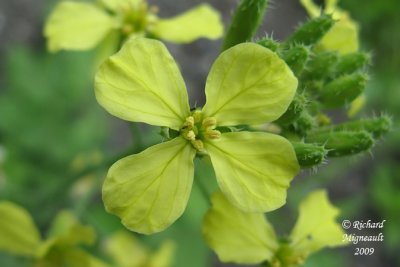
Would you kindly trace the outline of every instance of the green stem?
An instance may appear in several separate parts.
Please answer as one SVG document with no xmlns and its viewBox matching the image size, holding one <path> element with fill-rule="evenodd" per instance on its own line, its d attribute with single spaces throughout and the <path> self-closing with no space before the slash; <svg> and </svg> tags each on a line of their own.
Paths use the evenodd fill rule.
<svg viewBox="0 0 400 267">
<path fill-rule="evenodd" d="M 198 187 L 202 195 L 210 206 L 211 204 L 210 197 L 211 195 L 208 190 L 206 186 L 206 185 L 203 184 L 203 180 L 199 178 L 199 176 L 195 173 L 194 177 L 195 183 Z"/>
</svg>

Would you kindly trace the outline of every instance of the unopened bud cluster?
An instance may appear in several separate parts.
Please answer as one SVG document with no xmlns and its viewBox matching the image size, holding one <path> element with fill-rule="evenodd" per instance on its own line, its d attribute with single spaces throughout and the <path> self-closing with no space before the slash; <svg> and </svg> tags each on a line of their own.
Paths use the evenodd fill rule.
<svg viewBox="0 0 400 267">
<path fill-rule="evenodd" d="M 390 130 L 392 124 L 390 117 L 383 115 L 378 117 L 356 120 L 347 119 L 347 121 L 334 125 L 327 112 L 334 109 L 340 109 L 349 110 L 354 100 L 354 106 L 351 107 L 351 114 L 355 113 L 354 108 L 360 109 L 363 105 L 355 105 L 364 101 L 357 101 L 362 98 L 369 77 L 366 70 L 370 62 L 370 54 L 357 51 L 341 55 L 338 51 L 322 50 L 317 44 L 337 22 L 329 15 L 322 15 L 306 22 L 298 27 L 292 35 L 282 43 L 267 37 L 257 43 L 277 53 L 288 65 L 299 80 L 298 91 L 286 112 L 275 122 L 281 129 L 281 134 L 292 140 L 301 167 L 313 167 L 323 162 L 328 157 L 336 157 L 352 155 L 371 149 L 377 139 Z"/>
</svg>

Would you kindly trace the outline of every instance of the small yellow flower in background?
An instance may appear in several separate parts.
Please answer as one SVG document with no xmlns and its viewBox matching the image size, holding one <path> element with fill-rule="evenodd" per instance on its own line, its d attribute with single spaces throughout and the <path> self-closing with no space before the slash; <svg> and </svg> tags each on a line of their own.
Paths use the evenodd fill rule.
<svg viewBox="0 0 400 267">
<path fill-rule="evenodd" d="M 113 261 L 115 267 L 171 267 L 173 262 L 173 257 L 175 250 L 175 244 L 171 241 L 167 241 L 162 244 L 158 251 L 152 253 L 140 244 L 139 240 L 135 239 L 132 233 L 128 233 L 120 230 L 108 238 L 105 244 L 105 252 Z"/>
<path fill-rule="evenodd" d="M 29 213 L 23 208 L 13 203 L 5 201 L 0 201 L 0 251 L 4 251 L 15 255 L 27 257 L 32 259 L 34 267 L 84 266 L 89 267 L 108 267 L 108 265 L 78 247 L 82 244 L 89 245 L 93 245 L 96 238 L 93 227 L 81 225 L 69 211 L 63 211 L 58 214 L 53 223 L 48 234 L 47 239 L 43 240 Z"/>
<path fill-rule="evenodd" d="M 208 244 L 217 254 L 221 261 L 226 262 L 232 262 L 240 264 L 256 264 L 267 261 L 273 266 L 280 266 L 293 267 L 301 265 L 308 256 L 313 253 L 326 247 L 334 247 L 347 245 L 347 242 L 342 242 L 344 232 L 341 227 L 335 220 L 340 211 L 329 202 L 326 191 L 322 190 L 318 190 L 311 193 L 300 203 L 298 219 L 288 239 L 287 243 L 279 241 L 272 226 L 262 213 L 245 213 L 229 203 L 221 193 L 215 193 L 212 198 L 212 208 L 207 212 L 203 224 L 203 234 Z"/>
<path fill-rule="evenodd" d="M 262 123 L 275 120 L 283 114 L 292 100 L 297 87 L 297 80 L 285 62 L 268 49 L 253 43 L 240 44 L 223 52 L 213 64 L 206 83 L 206 103 L 202 110 L 190 110 L 184 81 L 175 62 L 164 45 L 159 41 L 142 38 L 136 38 L 126 42 L 120 51 L 102 64 L 98 71 L 95 84 L 97 101 L 110 113 L 125 120 L 170 128 L 176 133 L 176 137 L 169 141 L 155 145 L 138 154 L 121 159 L 110 168 L 103 186 L 103 200 L 108 211 L 120 217 L 123 223 L 128 229 L 141 233 L 149 234 L 162 231 L 180 217 L 186 206 L 193 182 L 194 168 L 193 160 L 197 152 L 209 155 L 216 174 L 217 181 L 222 191 L 232 203 L 243 210 L 266 212 L 282 206 L 286 200 L 286 192 L 290 182 L 300 169 L 292 146 L 285 138 L 273 134 L 257 132 L 221 132 L 219 127 Z"/>
<path fill-rule="evenodd" d="M 325 7 L 323 13 L 327 14 L 331 14 L 337 21 L 331 29 L 322 39 L 316 46 L 316 50 L 327 51 L 325 50 L 333 51 L 337 51 L 341 54 L 345 54 L 358 51 L 359 47 L 359 35 L 358 37 L 359 28 L 358 24 L 351 18 L 348 12 L 341 9 L 337 6 L 337 0 L 325 0 Z M 321 12 L 321 8 L 314 3 L 314 0 L 300 0 L 301 3 L 307 11 L 311 17 L 316 17 L 320 16 Z"/>
<path fill-rule="evenodd" d="M 163 19 L 156 16 L 156 7 L 149 7 L 145 0 L 100 0 L 100 3 L 92 3 L 72 1 L 63 1 L 57 5 L 47 20 L 45 27 L 44 34 L 47 39 L 48 48 L 52 53 L 61 50 L 85 50 L 92 49 L 101 42 L 110 39 L 116 41 L 114 45 L 114 52 L 118 49 L 118 45 L 119 40 L 125 40 L 131 37 L 142 36 L 150 36 L 168 41 L 179 43 L 188 43 L 202 37 L 212 39 L 216 39 L 221 37 L 223 33 L 223 27 L 219 13 L 207 4 L 203 4 L 188 11 L 178 16 L 168 19 Z M 115 39 L 115 34 L 120 37 Z"/>
</svg>

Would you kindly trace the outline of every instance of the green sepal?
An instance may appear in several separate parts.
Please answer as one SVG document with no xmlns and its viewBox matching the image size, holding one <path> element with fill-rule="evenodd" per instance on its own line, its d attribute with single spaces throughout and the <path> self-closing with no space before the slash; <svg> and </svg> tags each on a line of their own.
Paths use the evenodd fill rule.
<svg viewBox="0 0 400 267">
<path fill-rule="evenodd" d="M 349 103 L 353 100 L 364 91 L 368 79 L 366 74 L 359 73 L 355 73 L 342 76 L 325 85 L 320 94 L 320 100 L 322 104 L 326 107 L 331 108 L 340 107 Z"/>
<path fill-rule="evenodd" d="M 308 168 L 316 166 L 322 163 L 323 163 L 326 158 L 328 152 L 329 151 L 325 149 L 323 145 L 309 143 L 299 142 L 292 142 L 293 147 L 294 147 L 297 158 L 299 165 L 303 168 Z"/>
<path fill-rule="evenodd" d="M 328 157 L 336 157 L 352 155 L 357 154 L 361 152 L 369 150 L 374 144 L 374 140 L 371 134 L 366 131 L 355 132 L 349 131 L 345 131 L 341 132 L 322 132 L 309 134 L 306 139 L 307 142 L 317 143 L 323 145 L 328 151 Z"/>
<path fill-rule="evenodd" d="M 306 46 L 299 44 L 282 51 L 280 55 L 282 58 L 288 65 L 296 76 L 300 76 L 299 75 L 303 70 L 309 58 L 310 54 L 310 49 Z"/>
<path fill-rule="evenodd" d="M 381 115 L 380 117 L 364 119 L 353 121 L 345 122 L 340 124 L 327 126 L 322 127 L 317 129 L 315 132 L 323 132 L 344 131 L 362 131 L 364 130 L 372 134 L 374 138 L 379 138 L 384 134 L 390 131 L 393 123 L 391 118 L 387 115 Z"/>
<path fill-rule="evenodd" d="M 303 76 L 302 74 L 303 79 L 324 79 L 328 78 L 337 62 L 338 58 L 338 56 L 337 52 L 327 51 L 328 52 L 323 52 L 315 54 L 309 61 L 304 71 Z"/>
<path fill-rule="evenodd" d="M 279 42 L 278 42 L 271 38 L 267 37 L 264 38 L 260 40 L 256 43 L 275 52 L 277 51 L 280 45 Z"/>
<path fill-rule="evenodd" d="M 300 117 L 301 114 L 306 107 L 308 102 L 308 101 L 304 94 L 299 94 L 297 93 L 288 108 L 286 112 L 277 120 L 275 122 L 280 125 L 287 125 L 293 122 Z"/>
<path fill-rule="evenodd" d="M 233 16 L 231 24 L 228 30 L 223 43 L 222 50 L 223 51 L 237 44 L 251 40 L 251 39 L 256 32 L 258 28 L 261 23 L 268 4 L 268 0 L 242 0 L 236 10 Z"/>
<path fill-rule="evenodd" d="M 339 58 L 338 62 L 333 71 L 336 76 L 340 76 L 346 74 L 350 74 L 357 71 L 365 68 L 370 62 L 370 55 L 369 53 L 361 52 L 355 52 L 348 54 L 344 55 Z"/>
<path fill-rule="evenodd" d="M 331 28 L 335 24 L 335 20 L 333 19 L 331 15 L 326 15 L 326 14 L 319 17 L 313 18 L 301 25 L 296 30 L 289 38 L 286 42 L 288 44 L 299 43 L 305 45 L 313 45 L 317 43 Z"/>
</svg>

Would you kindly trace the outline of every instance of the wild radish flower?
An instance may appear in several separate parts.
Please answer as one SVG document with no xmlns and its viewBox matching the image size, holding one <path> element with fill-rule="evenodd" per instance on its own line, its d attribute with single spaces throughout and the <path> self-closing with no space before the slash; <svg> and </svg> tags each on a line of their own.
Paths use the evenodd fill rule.
<svg viewBox="0 0 400 267">
<path fill-rule="evenodd" d="M 305 259 L 311 254 L 326 247 L 334 247 L 346 245 L 349 242 L 343 242 L 344 231 L 335 219 L 340 211 L 329 202 L 326 191 L 322 190 L 318 190 L 313 192 L 300 203 L 299 210 L 299 216 L 295 225 L 289 237 L 284 241 L 278 239 L 272 225 L 267 220 L 263 214 L 259 213 L 246 213 L 238 209 L 226 200 L 222 193 L 215 193 L 212 198 L 213 207 L 206 214 L 203 225 L 203 233 L 206 240 L 209 245 L 217 254 L 222 262 L 232 262 L 242 264 L 255 264 L 267 261 L 273 266 L 282 266 L 293 267 L 302 265 Z"/>
<path fill-rule="evenodd" d="M 277 119 L 283 114 L 292 100 L 297 86 L 297 80 L 283 60 L 270 50 L 256 44 L 248 43 L 240 44 L 223 52 L 213 64 L 206 83 L 206 105 L 200 110 L 190 110 L 184 81 L 176 64 L 164 45 L 159 41 L 142 38 L 136 38 L 127 42 L 120 51 L 102 64 L 97 74 L 95 84 L 97 101 L 110 113 L 125 120 L 167 127 L 179 133 L 174 139 L 151 147 L 140 153 L 121 159 L 110 168 L 103 187 L 103 200 L 108 211 L 119 216 L 126 227 L 134 231 L 147 234 L 162 231 L 180 217 L 186 206 L 192 186 L 194 170 L 193 160 L 196 153 L 209 154 L 214 168 L 219 186 L 228 199 L 236 206 L 243 210 L 265 212 L 278 208 L 284 204 L 289 183 L 298 172 L 299 168 L 293 148 L 287 140 L 277 135 L 258 132 L 221 132 L 219 127 L 249 124 L 259 124 Z"/>
<path fill-rule="evenodd" d="M 177 43 L 188 43 L 202 37 L 212 39 L 216 39 L 222 36 L 223 32 L 223 27 L 219 13 L 207 4 L 203 4 L 175 17 L 168 19 L 161 19 L 156 16 L 157 7 L 149 7 L 145 0 L 100 0 L 100 4 L 70 1 L 63 1 L 56 6 L 54 10 L 50 15 L 46 23 L 44 33 L 47 39 L 48 48 L 52 53 L 62 49 L 69 50 L 88 50 L 94 47 L 101 42 L 106 42 L 105 47 L 110 46 L 117 50 L 120 41 L 137 36 L 150 36 Z"/>
</svg>

